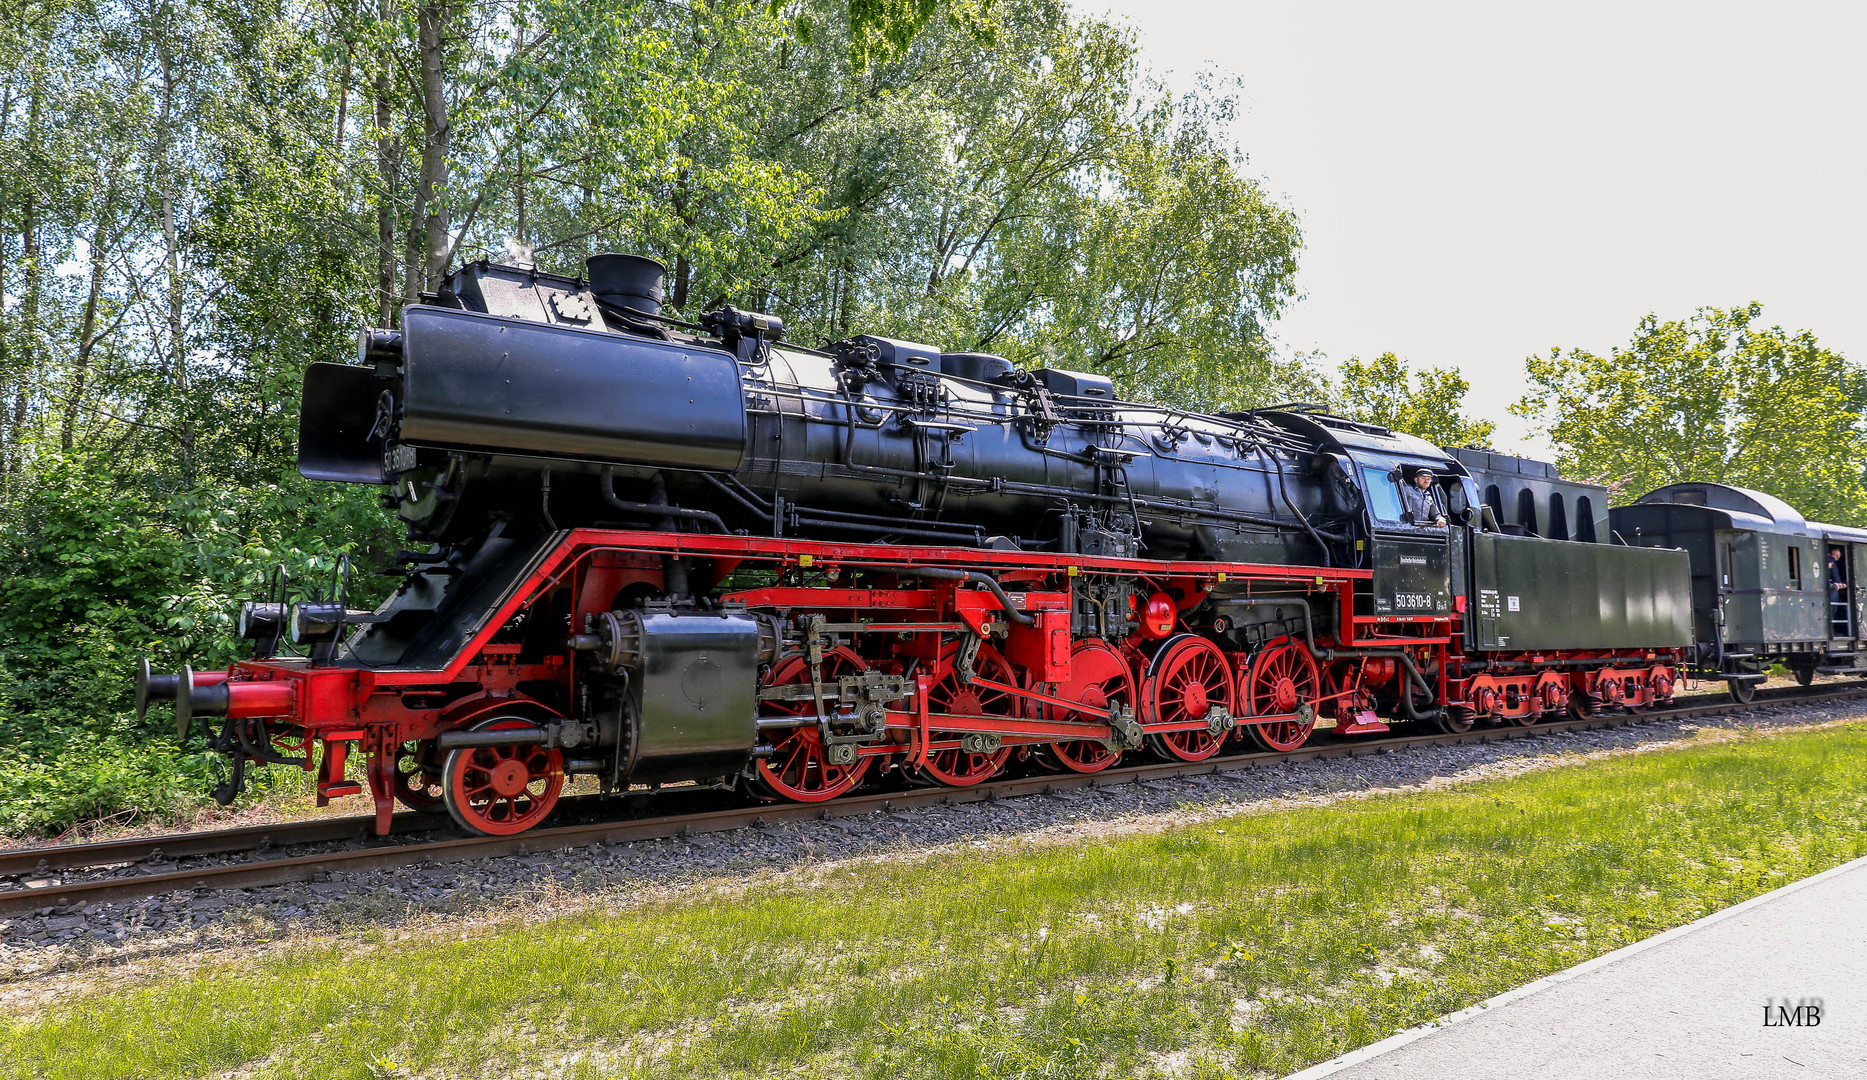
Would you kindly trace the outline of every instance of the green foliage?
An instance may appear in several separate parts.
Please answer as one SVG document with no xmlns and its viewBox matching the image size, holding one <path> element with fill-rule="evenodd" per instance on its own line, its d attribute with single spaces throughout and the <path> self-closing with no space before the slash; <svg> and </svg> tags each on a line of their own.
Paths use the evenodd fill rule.
<svg viewBox="0 0 1867 1080">
<path fill-rule="evenodd" d="M 1429 368 L 1415 372 L 1390 351 L 1369 362 L 1353 357 L 1341 368 L 1343 415 L 1408 433 L 1444 447 L 1488 447 L 1496 426 L 1491 420 L 1466 420 L 1461 411 L 1469 383 L 1456 368 Z"/>
<path fill-rule="evenodd" d="M 339 555 L 354 553 L 367 560 L 369 542 L 389 540 L 374 508 L 337 490 L 293 477 L 258 487 L 195 488 L 160 497 L 122 479 L 95 454 L 46 456 L 14 514 L 0 523 L 0 743 L 9 751 L 0 766 L 0 832 L 56 832 L 77 822 L 120 814 L 168 814 L 198 802 L 213 780 L 207 757 L 176 748 L 168 720 L 153 716 L 139 726 L 130 711 L 131 673 L 144 656 L 158 665 L 223 666 L 242 653 L 232 635 L 233 598 L 265 595 L 276 567 L 283 565 L 296 597 L 327 590 Z M 366 603 L 381 592 L 380 581 L 360 574 L 351 591 Z"/>
<path fill-rule="evenodd" d="M 1641 321 L 1630 344 L 1602 356 L 1578 348 L 1526 359 L 1531 390 L 1512 411 L 1542 426 L 1557 448 L 1561 467 L 1570 475 L 1611 485 L 1625 500 L 1669 483 L 1696 479 L 1753 488 L 1780 497 L 1812 519 L 1861 526 L 1867 518 L 1867 370 L 1819 344 L 1813 332 L 1761 326 L 1762 306 L 1754 304 L 1727 309 L 1701 308 L 1689 319 L 1661 321 L 1651 314 Z"/>
<path fill-rule="evenodd" d="M 358 598 L 367 600 L 396 536 L 369 489 L 303 482 L 293 471 L 299 385 L 310 362 L 348 359 L 358 325 L 392 325 L 449 264 L 529 248 L 542 268 L 573 273 L 597 250 L 644 251 L 667 264 L 672 308 L 687 315 L 726 301 L 783 315 L 799 342 L 865 330 L 1112 374 L 1127 392 L 1207 408 L 1266 402 L 1314 375 L 1270 356 L 1266 330 L 1292 296 L 1297 222 L 1242 171 L 1228 93 L 1214 86 L 1178 102 L 1140 74 L 1132 36 L 1055 0 L 499 0 L 339 0 L 326 4 L 22 0 L 0 15 L 0 559 L 0 730 L 33 780 L 0 787 L 0 818 L 44 829 L 140 800 L 166 810 L 170 781 L 197 767 L 127 718 L 128 675 L 137 659 L 215 667 L 239 654 L 228 634 L 236 601 L 264 593 L 273 564 L 287 563 L 298 596 L 319 591 L 342 553 L 358 560 Z M 94 798 L 81 778 L 90 761 L 100 777 Z"/>
<path fill-rule="evenodd" d="M 542 922 L 521 905 L 512 918 L 434 933 L 377 930 L 184 968 L 172 978 L 99 981 L 0 1025 L 0 1076 L 358 1076 L 387 1060 L 413 1076 L 827 1076 L 884 1078 L 1153 1076 L 1177 1058 L 1180 1076 L 1281 1076 L 1867 853 L 1867 730 L 1858 725 L 1619 758 L 1427 793 L 1342 801 L 1326 807 L 1247 814 L 1076 843 L 961 845 L 920 858 L 863 859 L 806 871 L 774 885 L 687 888 L 679 900 L 644 898 L 639 879 L 616 877 L 616 902 L 597 897 L 580 913 Z"/>
</svg>

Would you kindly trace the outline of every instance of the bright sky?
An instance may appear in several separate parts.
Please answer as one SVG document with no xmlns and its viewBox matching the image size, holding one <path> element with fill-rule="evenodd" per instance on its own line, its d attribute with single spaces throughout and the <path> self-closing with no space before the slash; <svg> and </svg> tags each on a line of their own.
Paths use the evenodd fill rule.
<svg viewBox="0 0 1867 1080">
<path fill-rule="evenodd" d="M 1867 362 L 1867 4 L 1689 2 L 1415 3 L 1152 0 L 1073 0 L 1083 13 L 1108 13 L 1137 29 L 1147 63 L 1182 89 L 1203 69 L 1238 78 L 1245 110 L 1235 133 L 1266 188 L 1299 213 L 1306 239 L 1298 301 L 1278 330 L 1284 350 L 1321 350 L 1337 361 L 1392 350 L 1415 366 L 1457 366 L 1473 384 L 1467 410 L 1498 421 L 1502 447 L 1544 449 L 1505 408 L 1524 393 L 1522 358 L 1558 346 L 1604 351 L 1630 339 L 1640 316 L 1683 317 L 1699 306 L 1763 302 L 1766 322 L 1814 330 L 1824 344 Z"/>
</svg>

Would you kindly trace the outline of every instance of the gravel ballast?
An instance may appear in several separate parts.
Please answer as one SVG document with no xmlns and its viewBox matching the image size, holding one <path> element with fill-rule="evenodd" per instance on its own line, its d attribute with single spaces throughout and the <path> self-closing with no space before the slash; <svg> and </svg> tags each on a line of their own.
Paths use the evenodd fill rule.
<svg viewBox="0 0 1867 1080">
<path fill-rule="evenodd" d="M 145 960 L 181 954 L 200 955 L 356 931 L 438 929 L 514 916 L 545 917 L 592 905 L 617 906 L 705 889 L 738 888 L 790 871 L 842 860 L 927 853 L 951 844 L 1074 843 L 1121 832 L 1152 831 L 1210 818 L 1313 805 L 1384 792 L 1422 790 L 1575 763 L 1597 756 L 1662 750 L 1758 731 L 1804 728 L 1867 719 L 1867 703 L 1850 701 L 1764 706 L 1737 715 L 1655 720 L 1620 728 L 1555 732 L 1528 739 L 1398 749 L 1391 753 L 1247 767 L 1234 771 L 951 806 L 927 805 L 846 817 L 512 857 L 339 875 L 312 882 L 241 890 L 174 893 L 118 904 L 41 910 L 0 922 L 0 1003 L 20 1005 L 58 993 L 55 984 L 75 977 L 144 974 Z"/>
</svg>

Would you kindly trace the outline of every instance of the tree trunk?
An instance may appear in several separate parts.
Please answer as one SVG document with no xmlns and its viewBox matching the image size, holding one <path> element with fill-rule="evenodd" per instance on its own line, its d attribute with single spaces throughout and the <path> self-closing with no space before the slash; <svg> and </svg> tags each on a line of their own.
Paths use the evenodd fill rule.
<svg viewBox="0 0 1867 1080">
<path fill-rule="evenodd" d="M 12 457 L 11 449 L 12 435 L 4 409 L 0 407 L 0 508 L 7 505 Z M 15 375 L 12 364 L 11 332 L 4 308 L 0 306 L 0 402 L 4 402 L 7 389 Z M 7 271 L 10 261 L 9 256 L 10 238 L 0 231 L 0 297 L 7 296 Z M 14 99 L 10 86 L 6 95 L 0 98 L 0 144 L 3 144 L 11 116 Z"/>
<path fill-rule="evenodd" d="M 423 257 L 421 223 L 426 214 L 426 201 L 423 195 L 421 182 L 416 181 L 409 223 L 403 231 L 404 285 L 403 304 L 419 303 L 421 292 L 425 290 L 425 261 Z"/>
<path fill-rule="evenodd" d="M 683 251 L 676 255 L 672 300 L 674 308 L 685 315 L 689 295 L 692 272 L 692 267 L 684 251 L 692 230 L 693 216 L 689 210 L 689 169 L 683 168 L 677 176 L 669 201 L 682 227 L 675 241 Z"/>
<path fill-rule="evenodd" d="M 79 343 L 73 367 L 73 374 L 60 426 L 60 443 L 63 450 L 68 452 L 73 449 L 76 422 L 87 387 L 89 368 L 97 340 L 96 331 L 97 317 L 103 279 L 107 268 L 108 226 L 116 194 L 114 177 L 99 211 L 91 240 L 91 260 L 88 292 L 81 319 Z"/>
<path fill-rule="evenodd" d="M 389 97 L 392 89 L 389 48 L 386 44 L 378 60 L 374 91 L 376 142 L 376 161 L 380 185 L 377 209 L 378 242 L 377 259 L 378 325 L 389 328 L 395 325 L 397 306 L 395 197 L 399 184 L 399 155 L 390 130 L 392 119 Z M 379 0 L 378 16 L 386 24 L 394 13 L 394 0 Z"/>
<path fill-rule="evenodd" d="M 848 336 L 851 327 L 854 284 L 853 266 L 851 259 L 845 254 L 840 266 L 840 281 L 838 308 L 836 319 L 839 336 Z"/>
<path fill-rule="evenodd" d="M 348 100 L 351 91 L 353 51 L 353 45 L 346 39 L 344 62 L 340 85 L 340 93 L 336 116 L 333 145 L 340 156 L 343 150 L 345 133 L 347 123 Z"/>
<path fill-rule="evenodd" d="M 692 268 L 686 256 L 682 254 L 676 257 L 674 288 L 671 299 L 673 308 L 685 316 Z"/>
<path fill-rule="evenodd" d="M 27 187 L 21 208 L 22 272 L 22 294 L 20 304 L 21 346 L 18 358 L 19 372 L 15 387 L 10 429 L 13 434 L 14 455 L 7 465 L 14 475 L 22 471 L 24 458 L 20 452 L 31 404 L 30 387 L 35 370 L 45 360 L 38 346 L 39 312 L 43 282 L 42 255 L 39 232 L 39 206 L 33 188 Z M 42 65 L 34 76 L 28 108 L 25 145 L 38 147 L 44 94 L 44 76 Z"/>
<path fill-rule="evenodd" d="M 0 507 L 5 506 L 9 492 L 8 479 L 12 472 L 11 429 L 4 414 L 0 411 Z M 0 310 L 0 401 L 4 401 L 5 390 L 15 377 L 11 364 L 10 331 L 5 316 L 4 310 Z M 8 238 L 0 234 L 0 297 L 6 296 L 9 246 Z"/>
<path fill-rule="evenodd" d="M 45 283 L 45 267 L 39 266 L 39 201 L 32 185 L 26 185 L 19 212 L 19 244 L 21 248 L 21 296 L 19 300 L 19 348 L 14 358 L 20 368 L 13 380 L 13 415 L 9 429 L 11 433 L 11 455 L 5 462 L 7 476 L 19 475 L 24 464 L 21 448 L 26 442 L 26 413 L 32 409 L 32 377 L 34 366 L 46 360 L 36 347 L 39 336 L 39 292 Z M 45 111 L 45 65 L 39 64 L 35 68 L 26 108 L 26 147 L 39 147 L 39 120 Z"/>
<path fill-rule="evenodd" d="M 421 292 L 435 289 L 445 271 L 450 245 L 448 206 L 448 158 L 451 148 L 451 131 L 446 98 L 446 32 L 451 10 L 447 1 L 424 3 L 417 11 L 417 30 L 424 129 L 418 199 L 422 209 L 425 256 L 425 271 Z"/>
<path fill-rule="evenodd" d="M 529 252 L 530 246 L 527 237 L 526 206 L 526 164 L 524 147 L 521 143 L 516 153 L 517 163 L 517 177 L 515 195 L 516 209 L 515 244 Z"/>
<path fill-rule="evenodd" d="M 186 483 L 193 481 L 196 444 L 196 433 L 193 426 L 184 319 L 185 280 L 183 276 L 179 214 L 172 173 L 166 180 L 161 198 L 162 228 L 165 246 L 164 261 L 168 280 L 165 319 L 168 336 L 168 363 L 177 397 L 176 429 L 181 457 L 181 472 Z M 159 37 L 158 51 L 163 83 L 163 95 L 157 130 L 156 165 L 164 170 L 171 145 L 170 128 L 174 98 L 178 82 L 169 48 L 169 37 L 165 34 Z M 117 186 L 117 176 L 112 176 L 109 194 L 113 205 Z M 84 345 L 87 352 L 95 343 L 93 338 Z M 94 274 L 93 292 L 101 275 Z M 99 236 L 106 236 L 100 221 Z"/>
<path fill-rule="evenodd" d="M 44 360 L 36 346 L 43 272 L 39 239 L 38 205 L 33 193 L 29 191 L 24 200 L 22 212 L 22 246 L 23 286 L 20 307 L 22 349 L 20 359 L 20 376 L 16 385 L 11 426 L 17 446 L 22 440 L 30 403 L 29 387 L 34 368 Z M 11 465 L 17 470 L 21 463 L 17 454 Z M 29 123 L 28 130 L 33 131 L 35 126 Z"/>
</svg>

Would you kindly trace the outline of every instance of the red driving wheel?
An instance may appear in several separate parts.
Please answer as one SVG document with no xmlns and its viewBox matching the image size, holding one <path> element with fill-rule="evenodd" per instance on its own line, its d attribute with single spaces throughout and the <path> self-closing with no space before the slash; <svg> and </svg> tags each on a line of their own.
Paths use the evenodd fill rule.
<svg viewBox="0 0 1867 1080">
<path fill-rule="evenodd" d="M 466 830 L 491 835 L 513 835 L 537 825 L 554 810 L 564 782 L 562 751 L 535 745 L 504 745 L 451 750 L 442 769 L 445 805 L 455 820 Z M 473 726 L 472 731 L 515 730 L 537 727 L 529 720 L 513 717 L 493 718 Z"/>
<path fill-rule="evenodd" d="M 1229 715 L 1234 713 L 1234 681 L 1224 653 L 1211 641 L 1191 634 L 1169 641 L 1154 658 L 1143 689 L 1143 722 L 1169 723 L 1204 722 L 1215 705 Z M 1189 730 L 1173 731 L 1149 736 L 1149 745 L 1164 758 L 1199 762 L 1217 753 L 1223 744 L 1223 736 L 1203 726 Z"/>
<path fill-rule="evenodd" d="M 1077 643 L 1072 651 L 1070 680 L 1056 686 L 1053 696 L 1098 709 L 1108 709 L 1121 704 L 1133 710 L 1136 698 L 1132 673 L 1121 653 L 1100 639 L 1087 639 Z M 1069 770 L 1082 773 L 1097 772 L 1112 766 L 1121 758 L 1121 751 L 1110 748 L 1103 740 L 1084 739 L 1050 743 L 1044 757 Z M 1051 720 L 1102 723 L 1103 719 L 1056 706 L 1047 706 Z"/>
<path fill-rule="evenodd" d="M 1307 741 L 1314 728 L 1313 706 L 1320 696 L 1320 673 L 1315 660 L 1302 644 L 1286 640 L 1260 651 L 1240 677 L 1240 698 L 1245 704 L 1247 717 L 1293 714 L 1305 703 L 1311 704 L 1312 712 L 1308 721 L 1286 720 L 1260 724 L 1241 722 L 1237 730 L 1245 739 L 1266 751 L 1283 752 L 1297 749 Z"/>
<path fill-rule="evenodd" d="M 859 755 L 852 764 L 830 764 L 818 726 L 811 724 L 773 731 L 771 753 L 758 759 L 753 775 L 758 788 L 775 797 L 798 802 L 822 802 L 847 792 L 861 784 L 872 758 Z M 837 678 L 859 674 L 866 666 L 861 657 L 847 647 L 838 647 L 824 654 L 819 676 L 833 698 Z M 794 653 L 775 664 L 764 682 L 766 688 L 811 684 L 808 657 Z M 813 700 L 760 702 L 761 717 L 815 716 L 817 703 Z"/>
<path fill-rule="evenodd" d="M 957 667 L 958 645 L 947 645 L 935 665 L 934 678 L 929 693 L 928 712 L 940 714 L 1013 718 L 1018 714 L 1019 699 L 1006 692 L 971 683 L 961 684 Z M 956 747 L 932 751 L 919 771 L 927 778 L 948 786 L 972 786 L 988 780 L 1002 769 L 1012 754 L 1012 747 L 1002 746 L 995 751 L 987 752 Z M 1011 665 L 991 646 L 981 645 L 972 665 L 976 676 L 1005 685 L 1015 685 Z M 931 732 L 933 740 L 950 741 L 963 738 L 962 733 L 935 730 Z"/>
</svg>

